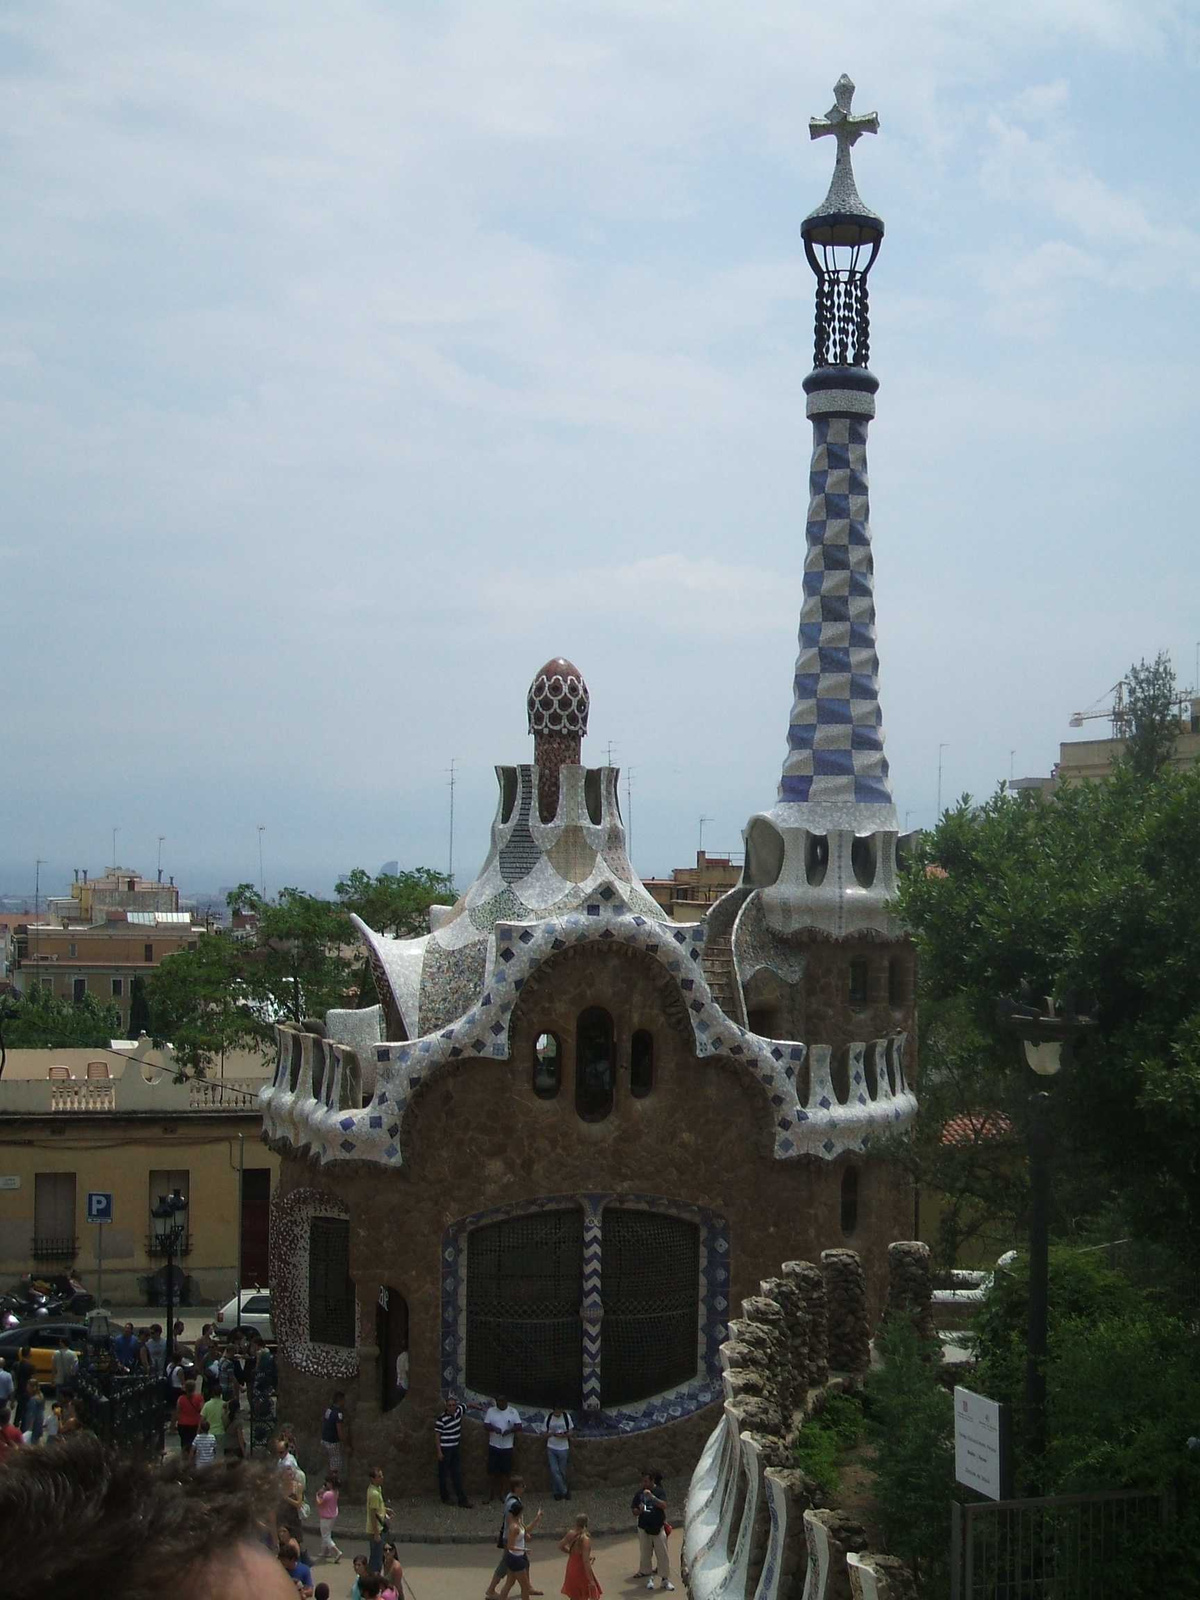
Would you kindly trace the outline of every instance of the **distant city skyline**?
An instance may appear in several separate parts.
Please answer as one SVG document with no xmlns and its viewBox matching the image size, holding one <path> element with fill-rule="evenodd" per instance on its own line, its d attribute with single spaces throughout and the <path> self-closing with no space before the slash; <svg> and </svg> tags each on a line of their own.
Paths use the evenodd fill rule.
<svg viewBox="0 0 1200 1600">
<path fill-rule="evenodd" d="M 245 14 L 200 4 L 154 16 L 129 3 L 15 0 L 0 22 L 6 261 L 0 289 L 1 598 L 9 660 L 0 788 L 0 893 L 31 887 L 38 857 L 55 887 L 118 856 L 152 875 L 158 852 L 186 894 L 241 880 L 265 881 L 327 891 L 349 867 L 447 865 L 449 764 L 456 762 L 455 878 L 462 887 L 483 858 L 496 797 L 492 765 L 530 759 L 524 692 L 542 660 L 562 652 L 580 665 L 593 695 L 585 760 L 633 769 L 632 859 L 649 876 L 694 859 L 700 817 L 712 851 L 737 850 L 747 817 L 773 804 L 785 747 L 804 554 L 808 443 L 801 382 L 811 363 L 812 289 L 798 226 L 828 187 L 831 154 L 807 132 L 845 70 L 882 130 L 855 153 L 860 192 L 888 226 L 872 285 L 872 365 L 881 382 L 870 450 L 883 727 L 900 825 L 929 826 L 942 800 L 1050 769 L 1072 714 L 1164 647 L 1190 687 L 1199 637 L 1195 535 L 1200 208 L 1193 180 L 1200 26 L 1171 0 L 922 8 L 865 0 L 848 17 L 769 0 L 747 7 L 546 8 L 529 0 L 394 8 L 269 0 Z"/>
</svg>

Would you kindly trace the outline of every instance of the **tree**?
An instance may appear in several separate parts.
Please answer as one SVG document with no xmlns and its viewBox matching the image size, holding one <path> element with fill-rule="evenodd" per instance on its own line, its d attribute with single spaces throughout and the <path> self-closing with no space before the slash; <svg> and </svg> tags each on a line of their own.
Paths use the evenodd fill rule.
<svg viewBox="0 0 1200 1600">
<path fill-rule="evenodd" d="M 121 1032 L 122 1026 L 119 1008 L 111 1003 L 102 1003 L 90 994 L 77 1002 L 60 998 L 39 986 L 8 1001 L 3 1027 L 5 1047 L 10 1048 L 106 1048 Z"/>
<path fill-rule="evenodd" d="M 298 1023 L 310 1016 L 322 1016 L 328 1008 L 348 1005 L 352 991 L 352 950 L 358 947 L 345 907 L 290 887 L 282 889 L 274 902 L 258 901 L 258 943 L 249 952 L 245 969 L 246 983 L 265 1009 Z"/>
<path fill-rule="evenodd" d="M 1127 719 L 1129 730 L 1122 759 L 1139 779 L 1153 779 L 1171 759 L 1179 730 L 1176 681 L 1168 653 L 1161 652 L 1151 664 L 1144 659 L 1138 665 L 1131 665 L 1125 678 Z"/>
<path fill-rule="evenodd" d="M 1200 968 L 1200 769 L 1164 768 L 1149 780 L 1124 762 L 1103 785 L 1075 784 L 1034 803 L 1000 793 L 978 808 L 964 800 L 926 837 L 900 887 L 899 908 L 919 947 L 926 1039 L 941 1026 L 948 1035 L 929 1052 L 922 1092 L 936 1099 L 951 1083 L 964 1111 L 1001 1110 L 1020 1142 L 1033 1078 L 995 1020 L 996 1001 L 1028 981 L 1034 994 L 1061 998 L 1070 991 L 1092 996 L 1098 1027 L 1086 1050 L 1052 1086 L 1057 1228 L 1098 1226 L 1113 1215 L 1169 1249 L 1188 1277 L 1200 1269 L 1200 1003 L 1194 976 Z M 928 1172 L 954 1185 L 953 1152 L 944 1156 L 939 1127 L 918 1118 L 917 1145 Z M 1020 1207 L 1024 1162 L 1013 1161 L 1013 1207 Z"/>
<path fill-rule="evenodd" d="M 269 1042 L 270 1029 L 256 1016 L 250 1004 L 243 974 L 244 952 L 225 934 L 210 933 L 199 939 L 194 950 L 181 951 L 166 957 L 151 977 L 146 998 L 151 1020 L 150 1032 L 157 1047 L 172 1045 L 179 1063 L 199 1074 L 234 1049 L 249 1049 Z"/>
<path fill-rule="evenodd" d="M 451 879 L 447 875 L 429 868 L 418 868 L 396 873 L 382 872 L 373 878 L 362 869 L 355 869 L 336 883 L 336 891 L 344 910 L 357 914 L 374 931 L 399 938 L 417 937 L 429 931 L 429 910 L 432 905 L 451 905 L 455 898 Z M 358 985 L 358 1003 L 362 1005 L 374 988 L 370 965 L 364 956 L 360 969 Z"/>
<path fill-rule="evenodd" d="M 143 1032 L 148 1034 L 153 1030 L 145 978 L 140 975 L 134 975 L 130 988 L 130 1007 L 128 1029 L 130 1037 L 136 1040 Z"/>
</svg>

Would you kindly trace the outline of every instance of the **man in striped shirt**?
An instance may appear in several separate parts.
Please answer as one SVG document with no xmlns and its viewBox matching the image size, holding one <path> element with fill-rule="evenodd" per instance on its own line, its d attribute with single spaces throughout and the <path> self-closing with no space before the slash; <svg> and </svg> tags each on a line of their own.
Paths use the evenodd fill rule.
<svg viewBox="0 0 1200 1600">
<path fill-rule="evenodd" d="M 470 1504 L 463 1489 L 460 1460 L 461 1435 L 465 1408 L 453 1392 L 447 1391 L 444 1396 L 443 1412 L 435 1418 L 434 1426 L 438 1468 L 438 1485 L 442 1503 L 451 1503 L 450 1488 L 454 1491 L 459 1507 L 467 1508 Z"/>
</svg>

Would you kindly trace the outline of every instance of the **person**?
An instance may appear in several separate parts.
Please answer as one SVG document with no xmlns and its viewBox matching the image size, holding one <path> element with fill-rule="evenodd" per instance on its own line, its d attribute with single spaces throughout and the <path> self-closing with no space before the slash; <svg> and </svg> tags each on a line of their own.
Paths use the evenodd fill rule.
<svg viewBox="0 0 1200 1600">
<path fill-rule="evenodd" d="M 0 1462 L 13 1450 L 20 1447 L 24 1443 L 22 1431 L 11 1422 L 12 1414 L 8 1406 L 0 1406 Z"/>
<path fill-rule="evenodd" d="M 211 1323 L 204 1323 L 200 1335 L 196 1340 L 193 1349 L 193 1361 L 202 1369 L 207 1363 L 209 1350 L 213 1342 L 213 1328 Z M 176 1322 L 175 1327 L 177 1343 L 183 1331 L 183 1322 Z"/>
<path fill-rule="evenodd" d="M 639 1570 L 635 1577 L 646 1579 L 646 1590 L 654 1590 L 653 1562 L 657 1560 L 657 1570 L 662 1590 L 673 1591 L 675 1586 L 670 1580 L 669 1559 L 664 1529 L 666 1518 L 666 1501 L 663 1493 L 661 1476 L 648 1471 L 642 1474 L 641 1485 L 634 1495 L 630 1506 L 636 1516 L 639 1545 Z"/>
<path fill-rule="evenodd" d="M 401 1600 L 403 1596 L 403 1568 L 399 1560 L 395 1542 L 386 1541 L 384 1547 L 382 1574 L 384 1580 L 385 1588 L 390 1587 Z"/>
<path fill-rule="evenodd" d="M 297 1593 L 304 1597 L 312 1597 L 313 1593 L 312 1575 L 310 1567 L 302 1561 L 300 1551 L 295 1541 L 289 1541 L 280 1558 L 285 1571 L 293 1583 Z"/>
<path fill-rule="evenodd" d="M 41 1444 L 44 1428 L 45 1399 L 40 1384 L 36 1378 L 31 1378 L 27 1385 L 27 1397 L 24 1415 L 24 1436 L 31 1445 Z"/>
<path fill-rule="evenodd" d="M 180 1450 L 185 1455 L 190 1451 L 191 1445 L 196 1436 L 203 1412 L 203 1400 L 197 1392 L 197 1384 L 193 1381 L 188 1381 L 176 1404 L 176 1424 Z"/>
<path fill-rule="evenodd" d="M 228 1414 L 223 1443 L 224 1454 L 244 1459 L 246 1452 L 246 1444 L 241 1415 L 241 1401 L 235 1396 L 227 1405 Z"/>
<path fill-rule="evenodd" d="M 594 1558 L 586 1513 L 575 1517 L 574 1529 L 565 1536 L 558 1547 L 569 1556 L 560 1592 L 570 1600 L 598 1600 L 603 1592 L 594 1572 Z"/>
<path fill-rule="evenodd" d="M 194 1472 L 175 1455 L 161 1463 L 105 1446 L 93 1435 L 82 1431 L 61 1440 L 52 1450 L 13 1450 L 0 1471 L 0 1570 L 5 1600 L 46 1600 L 46 1596 L 84 1591 L 90 1596 L 119 1596 L 121 1600 L 160 1600 L 166 1595 L 199 1600 L 296 1600 L 296 1592 L 272 1551 L 261 1543 L 276 1485 L 270 1472 L 247 1463 L 230 1463 L 223 1472 Z"/>
<path fill-rule="evenodd" d="M 444 1396 L 442 1412 L 435 1418 L 434 1425 L 439 1494 L 443 1503 L 449 1504 L 451 1488 L 461 1508 L 470 1508 L 462 1483 L 460 1454 L 462 1428 L 465 1408 L 453 1392 L 447 1391 Z"/>
<path fill-rule="evenodd" d="M 20 1349 L 17 1362 L 13 1372 L 14 1397 L 13 1416 L 14 1424 L 24 1433 L 26 1425 L 24 1419 L 28 1396 L 28 1383 L 35 1373 L 31 1353 L 31 1347 L 27 1344 Z"/>
<path fill-rule="evenodd" d="M 569 1434 L 575 1426 L 570 1413 L 559 1407 L 550 1411 L 545 1418 L 544 1429 L 547 1436 L 547 1460 L 555 1500 L 570 1499 L 567 1475 L 569 1456 Z"/>
<path fill-rule="evenodd" d="M 80 1428 L 82 1423 L 77 1410 L 73 1389 L 63 1388 L 57 1392 L 56 1398 L 60 1415 L 60 1434 L 64 1435 Z"/>
<path fill-rule="evenodd" d="M 536 1528 L 542 1517 L 540 1509 L 528 1525 L 523 1522 L 523 1503 L 517 1499 L 506 1517 L 507 1529 L 505 1551 L 505 1561 L 507 1572 L 504 1589 L 500 1593 L 500 1600 L 506 1600 L 514 1584 L 518 1584 L 522 1600 L 530 1600 L 531 1591 L 527 1547 L 528 1537 Z"/>
<path fill-rule="evenodd" d="M 361 1586 L 362 1580 L 370 1575 L 366 1555 L 355 1555 L 352 1560 L 352 1568 L 355 1574 L 355 1580 L 351 1592 L 351 1600 L 361 1600 Z"/>
<path fill-rule="evenodd" d="M 506 1559 L 508 1524 L 508 1518 L 514 1507 L 519 1507 L 523 1499 L 525 1488 L 525 1479 L 519 1475 L 513 1475 L 504 1503 L 499 1533 L 495 1542 L 501 1554 L 486 1590 L 484 1600 L 498 1600 L 497 1585 L 509 1575 L 509 1569 Z"/>
<path fill-rule="evenodd" d="M 71 1348 L 68 1336 L 63 1334 L 58 1341 L 58 1346 L 52 1357 L 52 1375 L 56 1391 L 71 1384 L 79 1365 L 79 1355 Z"/>
<path fill-rule="evenodd" d="M 324 1582 L 320 1582 L 315 1585 L 313 1600 L 330 1600 L 330 1594 L 329 1585 Z"/>
<path fill-rule="evenodd" d="M 409 1352 L 406 1348 L 398 1353 L 395 1364 L 395 1377 L 398 1402 L 405 1398 L 409 1385 L 409 1373 L 410 1369 Z"/>
<path fill-rule="evenodd" d="M 217 1442 L 212 1433 L 208 1417 L 202 1416 L 199 1423 L 197 1432 L 190 1447 L 190 1458 L 197 1467 L 209 1466 L 215 1462 L 218 1452 Z"/>
<path fill-rule="evenodd" d="M 383 1589 L 383 1581 L 381 1576 L 368 1571 L 357 1580 L 352 1594 L 355 1600 L 379 1600 Z"/>
<path fill-rule="evenodd" d="M 345 1439 L 344 1401 L 346 1397 L 343 1390 L 333 1392 L 330 1404 L 325 1409 L 322 1417 L 320 1437 L 329 1472 L 340 1477 L 345 1471 L 343 1451 Z"/>
<path fill-rule="evenodd" d="M 213 1436 L 218 1454 L 223 1450 L 223 1442 L 228 1420 L 228 1406 L 219 1392 L 208 1389 L 209 1396 L 205 1401 L 202 1408 L 202 1416 L 208 1423 L 209 1429 Z"/>
<path fill-rule="evenodd" d="M 50 1443 L 59 1437 L 61 1429 L 61 1408 L 56 1402 L 51 1404 L 45 1409 L 44 1416 L 42 1438 L 43 1445 Z"/>
<path fill-rule="evenodd" d="M 512 1474 L 515 1437 L 522 1428 L 522 1420 L 519 1412 L 509 1404 L 506 1396 L 499 1393 L 484 1415 L 484 1424 L 488 1437 L 487 1471 L 489 1479 L 489 1503 L 499 1495 L 502 1499 L 507 1496 Z"/>
<path fill-rule="evenodd" d="M 127 1371 L 137 1370 L 139 1355 L 139 1342 L 132 1322 L 125 1322 L 122 1333 L 112 1340 L 113 1354 L 119 1365 Z"/>
<path fill-rule="evenodd" d="M 387 1533 L 391 1513 L 383 1497 L 383 1468 L 377 1465 L 371 1471 L 366 1503 L 366 1518 L 369 1547 L 368 1563 L 371 1574 L 378 1574 L 382 1571 L 383 1543 Z"/>
<path fill-rule="evenodd" d="M 298 1465 L 297 1459 L 290 1447 L 290 1442 L 286 1433 L 281 1432 L 274 1441 L 274 1446 L 276 1457 L 276 1466 L 281 1473 L 290 1473 L 297 1469 Z"/>
<path fill-rule="evenodd" d="M 13 1374 L 9 1371 L 4 1358 L 0 1358 L 0 1405 L 7 1405 L 12 1399 L 14 1388 Z"/>
<path fill-rule="evenodd" d="M 325 1479 L 323 1488 L 316 1494 L 316 1504 L 321 1536 L 321 1559 L 326 1560 L 332 1558 L 335 1564 L 341 1560 L 343 1553 L 336 1544 L 333 1536 L 339 1508 L 339 1481 L 336 1473 L 330 1473 Z"/>
<path fill-rule="evenodd" d="M 156 1323 L 151 1325 L 146 1346 L 153 1374 L 157 1377 L 163 1377 L 165 1369 L 166 1343 L 163 1333 L 162 1325 Z"/>
<path fill-rule="evenodd" d="M 150 1335 L 148 1327 L 138 1330 L 137 1337 L 137 1348 L 133 1370 L 143 1376 L 148 1376 L 152 1371 L 152 1364 L 148 1346 Z"/>
</svg>

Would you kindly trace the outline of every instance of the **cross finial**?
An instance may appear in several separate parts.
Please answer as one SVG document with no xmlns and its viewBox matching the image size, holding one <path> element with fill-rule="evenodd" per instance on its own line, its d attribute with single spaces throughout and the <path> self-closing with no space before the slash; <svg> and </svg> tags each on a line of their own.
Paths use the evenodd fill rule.
<svg viewBox="0 0 1200 1600">
<path fill-rule="evenodd" d="M 811 117 L 809 124 L 811 139 L 832 135 L 837 140 L 837 153 L 833 178 L 826 200 L 813 215 L 845 213 L 874 217 L 858 195 L 852 168 L 850 150 L 863 133 L 878 133 L 879 119 L 876 113 L 855 116 L 850 109 L 856 87 L 848 75 L 842 74 L 834 88 L 834 104 L 825 117 Z"/>
</svg>

